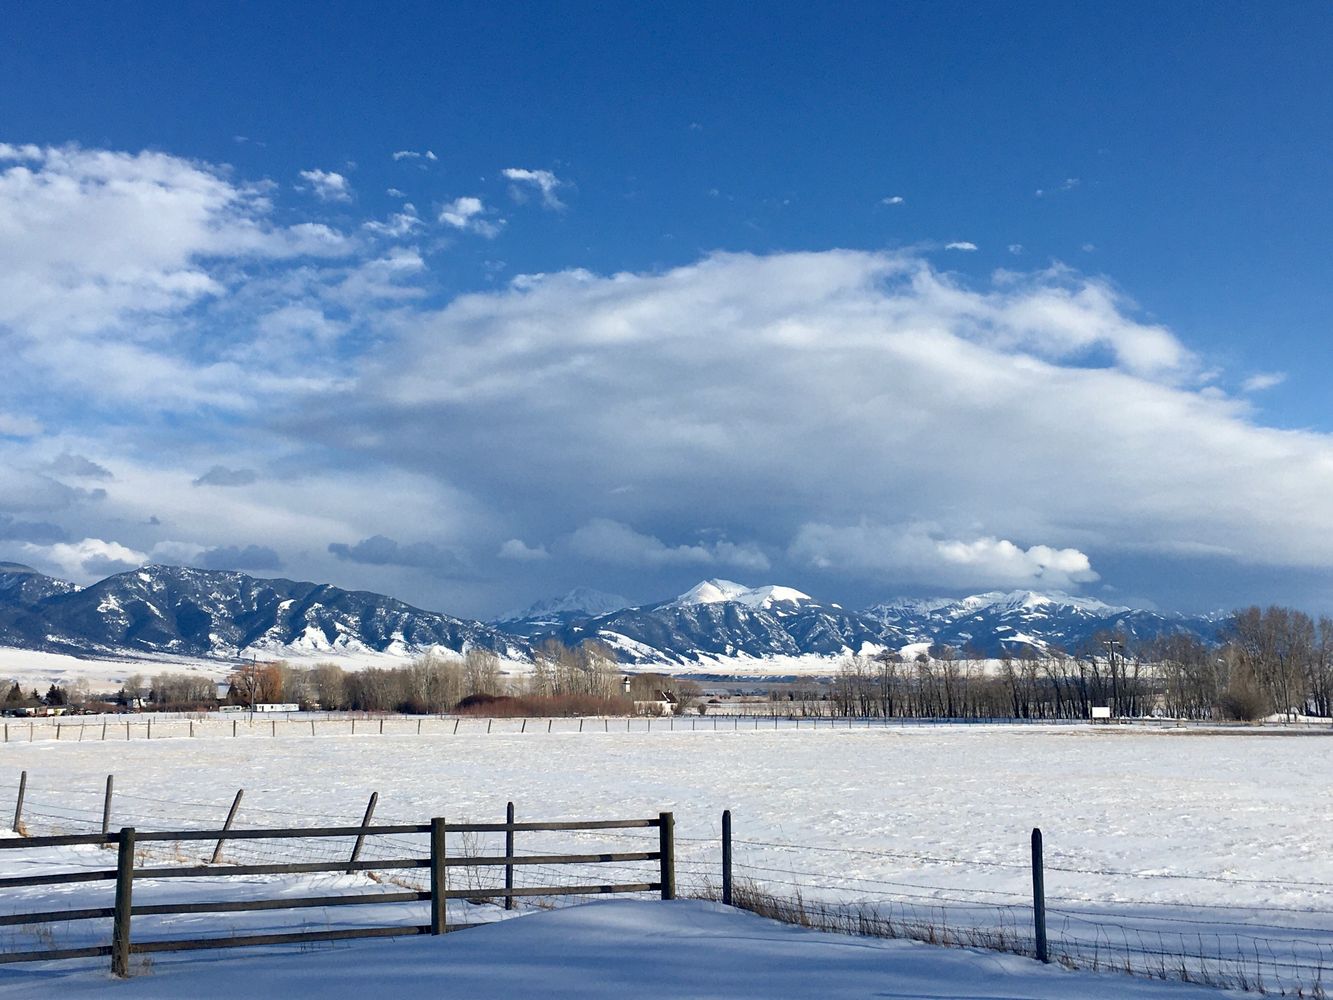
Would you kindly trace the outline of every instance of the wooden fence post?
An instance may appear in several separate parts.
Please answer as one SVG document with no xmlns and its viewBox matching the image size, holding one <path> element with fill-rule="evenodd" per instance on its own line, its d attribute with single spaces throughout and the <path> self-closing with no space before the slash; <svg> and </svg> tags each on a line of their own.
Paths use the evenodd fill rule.
<svg viewBox="0 0 1333 1000">
<path fill-rule="evenodd" d="M 109 832 L 109 826 L 111 813 L 114 779 L 114 775 L 107 775 L 105 797 L 102 824 L 102 833 L 105 837 Z"/>
<path fill-rule="evenodd" d="M 732 818 L 731 813 L 728 809 L 723 811 L 722 818 L 722 901 L 724 905 L 732 905 L 733 882 L 732 877 Z"/>
<path fill-rule="evenodd" d="M 447 890 L 446 841 L 445 818 L 440 817 L 431 819 L 431 864 L 430 871 L 431 893 L 431 935 L 441 935 L 447 932 L 447 900 L 445 894 Z"/>
<path fill-rule="evenodd" d="M 130 942 L 135 834 L 135 828 L 122 828 L 118 836 L 118 855 L 113 923 L 112 956 L 112 974 L 118 977 L 128 979 L 129 973 Z"/>
<path fill-rule="evenodd" d="M 1041 830 L 1034 827 L 1031 838 L 1034 928 L 1037 960 L 1049 964 L 1044 891 L 1043 844 Z"/>
<path fill-rule="evenodd" d="M 238 789 L 223 826 L 223 832 L 231 829 L 241 802 L 243 794 L 243 789 Z M 225 838 L 220 837 L 217 842 L 210 862 L 217 865 L 221 860 Z"/>
<path fill-rule="evenodd" d="M 20 780 L 12 829 L 14 833 L 21 833 L 21 817 L 26 789 L 27 777 L 26 770 L 21 772 Z"/>
<path fill-rule="evenodd" d="M 661 899 L 666 900 L 675 899 L 674 818 L 672 812 L 662 812 L 659 817 L 659 838 L 661 861 Z"/>
<path fill-rule="evenodd" d="M 357 862 L 361 853 L 365 839 L 364 829 L 370 825 L 378 799 L 378 791 L 373 791 L 370 796 L 367 808 L 364 814 L 361 826 L 363 831 L 356 838 L 350 860 L 351 864 Z M 347 874 L 353 874 L 355 870 L 349 868 Z"/>
<path fill-rule="evenodd" d="M 512 826 L 515 821 L 515 809 L 514 804 L 511 800 L 507 803 L 506 816 L 506 824 L 512 828 L 506 830 L 505 845 L 505 857 L 510 858 L 514 857 L 515 841 L 515 834 Z M 512 892 L 514 885 L 514 867 L 512 863 L 505 866 L 505 890 Z M 506 895 L 504 902 L 504 909 L 511 911 L 514 907 L 514 899 L 512 895 Z"/>
</svg>

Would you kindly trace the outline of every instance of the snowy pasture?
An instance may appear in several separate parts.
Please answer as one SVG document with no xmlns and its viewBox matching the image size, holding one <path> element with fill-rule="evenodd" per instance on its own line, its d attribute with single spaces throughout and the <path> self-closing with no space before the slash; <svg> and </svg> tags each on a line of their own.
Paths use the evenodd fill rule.
<svg viewBox="0 0 1333 1000">
<path fill-rule="evenodd" d="M 869 907 L 899 923 L 962 932 L 973 929 L 1019 944 L 1030 931 L 1029 835 L 1035 825 L 1045 832 L 1051 950 L 1090 965 L 1170 971 L 1178 956 L 1266 985 L 1314 982 L 1333 956 L 1333 805 L 1324 794 L 1333 742 L 1321 734 L 1218 733 L 1086 727 L 944 726 L 730 728 L 594 725 L 579 733 L 568 720 L 540 724 L 465 722 L 459 730 L 437 719 L 417 734 L 414 725 L 273 739 L 261 724 L 250 737 L 14 742 L 0 747 L 0 813 L 13 800 L 20 770 L 29 772 L 25 817 L 34 834 L 99 828 L 105 776 L 116 774 L 112 828 L 217 828 L 237 788 L 245 788 L 239 827 L 357 823 L 371 791 L 380 793 L 376 821 L 495 821 L 513 799 L 520 819 L 628 818 L 675 812 L 681 894 L 717 885 L 721 810 L 733 810 L 738 877 L 756 888 L 844 907 Z M 608 834 L 586 835 L 587 845 L 547 834 L 519 840 L 519 851 L 633 849 Z M 378 843 L 379 857 L 402 846 Z"/>
</svg>

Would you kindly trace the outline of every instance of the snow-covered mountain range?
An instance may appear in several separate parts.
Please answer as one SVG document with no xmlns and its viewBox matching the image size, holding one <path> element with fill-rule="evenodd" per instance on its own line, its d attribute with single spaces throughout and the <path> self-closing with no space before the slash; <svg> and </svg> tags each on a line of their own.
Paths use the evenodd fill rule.
<svg viewBox="0 0 1333 1000">
<path fill-rule="evenodd" d="M 530 658 L 534 648 L 550 638 L 572 645 L 590 639 L 603 643 L 626 665 L 719 671 L 727 662 L 821 658 L 943 644 L 993 657 L 1024 649 L 1077 651 L 1103 632 L 1119 632 L 1135 640 L 1183 630 L 1210 641 L 1217 638 L 1223 619 L 1160 614 L 1057 593 L 987 593 L 961 599 L 901 599 L 858 611 L 819 601 L 793 588 L 773 585 L 752 588 L 726 580 L 706 580 L 671 600 L 631 608 L 619 597 L 583 588 L 488 625 L 423 610 L 378 594 L 342 590 L 332 586 L 170 566 L 147 566 L 80 588 L 14 563 L 0 563 L 0 645 L 89 657 L 159 655 L 229 658 L 245 653 L 273 655 L 381 653 L 406 657 L 431 649 L 486 648 L 514 661 Z"/>
<path fill-rule="evenodd" d="M 383 652 L 411 655 L 436 646 L 456 651 L 476 646 L 518 658 L 527 655 L 527 644 L 484 624 L 425 611 L 381 595 L 282 579 L 257 579 L 241 573 L 156 565 L 114 575 L 83 589 L 37 574 L 26 566 L 0 565 L 0 644 L 84 656 L 167 654 L 178 656 L 233 657 L 242 652 L 360 653 Z"/>
<path fill-rule="evenodd" d="M 1098 600 L 1055 592 L 990 592 L 958 599 L 902 599 L 879 604 L 865 610 L 865 616 L 912 637 L 910 642 L 947 644 L 962 650 L 970 646 L 994 656 L 1028 647 L 1043 652 L 1059 648 L 1073 654 L 1103 632 L 1118 633 L 1128 639 L 1147 640 L 1177 631 L 1189 632 L 1211 642 L 1216 641 L 1225 616 L 1184 616 L 1111 605 Z"/>
</svg>

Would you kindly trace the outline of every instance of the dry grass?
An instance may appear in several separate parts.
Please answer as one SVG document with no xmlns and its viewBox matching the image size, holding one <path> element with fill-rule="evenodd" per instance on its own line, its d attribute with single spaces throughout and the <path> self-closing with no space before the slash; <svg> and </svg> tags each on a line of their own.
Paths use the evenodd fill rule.
<svg viewBox="0 0 1333 1000">
<path fill-rule="evenodd" d="M 912 940 L 935 945 L 1002 952 L 1035 958 L 1035 942 L 1030 928 L 1017 922 L 986 928 L 949 925 L 942 910 L 935 916 L 928 909 L 906 908 L 899 914 L 882 904 L 838 903 L 806 899 L 799 889 L 789 894 L 772 893 L 745 879 L 733 884 L 732 905 L 770 919 L 815 930 L 865 937 Z M 1281 982 L 1264 978 L 1265 963 L 1256 955 L 1253 962 L 1242 955 L 1231 957 L 1115 949 L 1091 952 L 1062 950 L 1058 937 L 1050 941 L 1050 961 L 1071 970 L 1115 972 L 1138 977 L 1171 980 L 1258 994 L 1326 1000 L 1322 963 L 1303 970 L 1299 983 L 1294 975 Z M 721 901 L 720 889 L 707 883 L 695 894 L 699 898 Z"/>
</svg>

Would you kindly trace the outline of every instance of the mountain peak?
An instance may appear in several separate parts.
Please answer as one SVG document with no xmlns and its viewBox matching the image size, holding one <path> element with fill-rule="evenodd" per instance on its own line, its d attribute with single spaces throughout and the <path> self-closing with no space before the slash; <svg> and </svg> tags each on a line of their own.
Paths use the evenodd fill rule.
<svg viewBox="0 0 1333 1000">
<path fill-rule="evenodd" d="M 586 587 L 576 587 L 561 596 L 538 601 L 526 609 L 500 618 L 499 622 L 509 622 L 553 616 L 576 614 L 598 617 L 629 607 L 629 602 L 623 597 Z"/>
<path fill-rule="evenodd" d="M 811 600 L 810 596 L 792 588 L 770 585 L 757 588 L 748 588 L 732 581 L 717 579 L 702 581 L 690 590 L 669 602 L 669 606 L 688 606 L 727 602 L 738 603 L 754 609 L 768 608 L 775 603 L 787 603 L 796 604 Z"/>
</svg>

